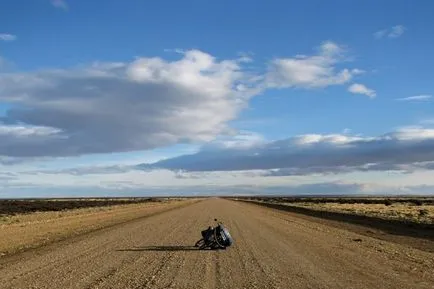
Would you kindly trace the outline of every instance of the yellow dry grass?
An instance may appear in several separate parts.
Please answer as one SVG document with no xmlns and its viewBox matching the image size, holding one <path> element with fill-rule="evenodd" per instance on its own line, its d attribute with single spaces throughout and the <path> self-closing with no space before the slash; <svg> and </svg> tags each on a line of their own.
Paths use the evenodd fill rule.
<svg viewBox="0 0 434 289">
<path fill-rule="evenodd" d="M 310 208 L 310 209 L 326 211 L 342 213 L 347 213 L 359 215 L 372 216 L 387 219 L 391 219 L 409 221 L 430 224 L 434 224 L 434 205 L 416 205 L 409 203 L 394 203 L 388 206 L 383 204 L 351 204 L 329 203 L 307 203 L 285 203 L 285 205 L 299 207 Z"/>
<path fill-rule="evenodd" d="M 197 201 L 194 199 L 186 199 L 184 200 L 172 200 L 156 203 L 143 203 L 123 205 L 118 205 L 107 207 L 100 207 L 76 209 L 58 212 L 40 212 L 4 217 L 0 217 L 0 256 L 9 254 L 29 248 L 36 247 L 71 236 L 89 232 L 101 228 L 157 213 Z"/>
</svg>

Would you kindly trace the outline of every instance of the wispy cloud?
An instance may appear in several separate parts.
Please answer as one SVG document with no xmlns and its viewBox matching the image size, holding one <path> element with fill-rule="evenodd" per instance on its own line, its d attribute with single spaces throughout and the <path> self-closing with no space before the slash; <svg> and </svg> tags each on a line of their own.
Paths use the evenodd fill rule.
<svg viewBox="0 0 434 289">
<path fill-rule="evenodd" d="M 376 94 L 375 90 L 369 88 L 362 84 L 356 83 L 355 83 L 350 86 L 349 85 L 348 91 L 355 94 L 361 94 L 371 97 L 369 98 L 373 98 L 377 95 Z"/>
<path fill-rule="evenodd" d="M 401 101 L 428 101 L 432 99 L 432 95 L 424 94 L 420 94 L 422 95 L 416 95 L 408 97 L 401 98 L 397 98 L 396 100 Z"/>
<path fill-rule="evenodd" d="M 376 32 L 373 34 L 375 38 L 380 39 L 384 37 L 388 32 L 388 30 L 386 29 L 382 30 L 380 30 Z"/>
<path fill-rule="evenodd" d="M 374 37 L 378 39 L 381 39 L 386 37 L 389 38 L 397 38 L 401 36 L 407 29 L 405 26 L 401 25 L 397 25 L 390 28 L 380 30 L 374 33 Z"/>
<path fill-rule="evenodd" d="M 397 38 L 401 36 L 407 29 L 402 25 L 398 25 L 393 27 L 392 26 L 391 30 L 388 35 L 389 38 Z"/>
<path fill-rule="evenodd" d="M 52 5 L 57 8 L 65 10 L 68 10 L 69 8 L 68 3 L 67 5 L 66 1 L 62 0 L 51 0 Z"/>
<path fill-rule="evenodd" d="M 17 39 L 16 35 L 14 35 L 6 33 L 0 33 L 0 40 L 3 41 L 15 41 Z"/>
</svg>

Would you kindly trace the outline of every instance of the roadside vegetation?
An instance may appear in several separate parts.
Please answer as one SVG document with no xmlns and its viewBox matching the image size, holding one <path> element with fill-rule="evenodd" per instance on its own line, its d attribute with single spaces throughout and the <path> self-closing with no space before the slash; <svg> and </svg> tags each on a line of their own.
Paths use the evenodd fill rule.
<svg viewBox="0 0 434 289">
<path fill-rule="evenodd" d="M 434 224 L 434 197 L 388 198 L 378 198 L 380 197 L 364 198 L 357 197 L 353 198 L 347 197 L 338 198 L 330 197 L 319 198 L 297 197 L 245 197 L 236 199 L 279 204 L 291 207 L 311 209 L 312 210 L 348 214 L 354 215 L 375 217 L 388 220 L 394 220 L 426 224 Z"/>
<path fill-rule="evenodd" d="M 108 207 L 118 205 L 137 204 L 141 203 L 158 202 L 165 200 L 164 198 L 79 198 L 75 199 L 0 199 L 0 217 L 10 216 L 19 214 L 39 212 L 58 211 L 77 209 L 100 207 Z"/>
</svg>

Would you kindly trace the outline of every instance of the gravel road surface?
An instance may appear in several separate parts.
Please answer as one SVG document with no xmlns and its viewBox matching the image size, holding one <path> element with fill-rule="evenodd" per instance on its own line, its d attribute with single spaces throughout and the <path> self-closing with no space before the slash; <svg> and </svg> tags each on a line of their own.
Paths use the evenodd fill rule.
<svg viewBox="0 0 434 289">
<path fill-rule="evenodd" d="M 0 259 L 0 288 L 207 288 L 407 288 L 434 288 L 434 253 L 364 236 L 339 228 L 301 218 L 296 214 L 230 200 L 211 198 L 185 207 L 100 230 L 43 247 Z M 221 219 L 229 229 L 236 243 L 230 249 L 217 251 L 200 251 L 192 246 L 200 237 L 200 231 L 213 223 L 214 218 Z"/>
</svg>

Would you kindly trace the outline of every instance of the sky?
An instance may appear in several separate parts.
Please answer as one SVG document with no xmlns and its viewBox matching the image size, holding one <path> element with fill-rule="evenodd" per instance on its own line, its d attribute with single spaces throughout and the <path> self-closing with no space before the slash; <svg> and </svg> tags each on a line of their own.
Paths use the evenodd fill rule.
<svg viewBox="0 0 434 289">
<path fill-rule="evenodd" d="M 434 25 L 432 1 L 319 1 L 243 1 L 166 1 L 2 0 L 0 4 L 0 198 L 91 196 L 302 194 L 392 194 L 434 194 L 434 88 L 432 68 L 434 64 Z"/>
</svg>

